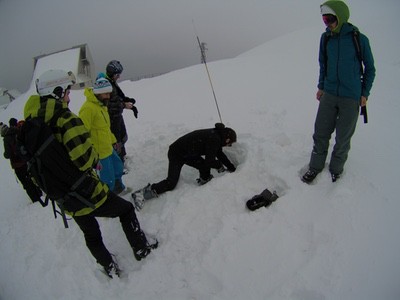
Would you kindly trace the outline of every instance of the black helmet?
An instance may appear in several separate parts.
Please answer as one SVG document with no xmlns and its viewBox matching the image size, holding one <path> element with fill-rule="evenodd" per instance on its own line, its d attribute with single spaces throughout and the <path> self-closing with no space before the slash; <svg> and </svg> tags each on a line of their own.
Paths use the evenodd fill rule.
<svg viewBox="0 0 400 300">
<path fill-rule="evenodd" d="M 106 67 L 106 71 L 107 75 L 111 77 L 115 75 L 116 74 L 121 74 L 123 70 L 123 67 L 120 62 L 116 60 L 111 60 Z"/>
</svg>

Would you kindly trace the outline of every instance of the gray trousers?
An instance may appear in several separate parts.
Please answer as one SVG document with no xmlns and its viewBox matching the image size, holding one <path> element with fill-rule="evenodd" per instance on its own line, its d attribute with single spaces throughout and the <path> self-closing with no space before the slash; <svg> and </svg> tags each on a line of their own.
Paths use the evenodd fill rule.
<svg viewBox="0 0 400 300">
<path fill-rule="evenodd" d="M 309 166 L 313 171 L 320 172 L 324 168 L 329 146 L 329 142 L 332 134 L 336 129 L 336 134 L 335 143 L 331 157 L 329 168 L 330 172 L 334 174 L 341 174 L 349 153 L 351 139 L 354 133 L 359 115 L 359 101 L 351 98 L 339 97 L 324 93 L 321 97 L 317 114 L 314 127 L 314 132 L 313 137 L 314 143 Z"/>
</svg>

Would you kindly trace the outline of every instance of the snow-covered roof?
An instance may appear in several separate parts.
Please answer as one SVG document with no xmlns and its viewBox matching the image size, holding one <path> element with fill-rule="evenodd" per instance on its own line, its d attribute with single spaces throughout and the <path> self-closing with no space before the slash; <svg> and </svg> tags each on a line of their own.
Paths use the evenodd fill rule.
<svg viewBox="0 0 400 300">
<path fill-rule="evenodd" d="M 36 79 L 47 70 L 52 69 L 60 69 L 73 72 L 77 80 L 77 88 L 92 85 L 94 70 L 93 62 L 87 45 L 83 44 L 72 48 L 48 54 L 38 56 L 34 58 L 34 71 L 31 85 L 34 86 Z"/>
</svg>

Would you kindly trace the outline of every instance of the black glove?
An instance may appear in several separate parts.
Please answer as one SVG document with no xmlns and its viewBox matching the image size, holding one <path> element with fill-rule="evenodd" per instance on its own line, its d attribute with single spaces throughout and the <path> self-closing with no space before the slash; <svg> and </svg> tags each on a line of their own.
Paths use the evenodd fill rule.
<svg viewBox="0 0 400 300">
<path fill-rule="evenodd" d="M 124 103 L 125 102 L 129 102 L 133 104 L 133 106 L 136 102 L 137 101 L 133 98 L 125 97 Z"/>
<path fill-rule="evenodd" d="M 236 169 L 233 165 L 229 167 L 228 166 L 227 170 L 232 173 L 233 172 L 237 171 L 236 170 Z"/>
<path fill-rule="evenodd" d="M 124 101 L 125 103 L 128 102 L 132 103 L 132 107 L 131 110 L 133 111 L 135 118 L 138 118 L 138 111 L 136 107 L 134 105 L 136 102 L 137 101 L 133 98 L 125 97 Z"/>
<path fill-rule="evenodd" d="M 134 114 L 135 118 L 138 118 L 138 110 L 133 104 L 132 108 L 131 108 Z"/>
</svg>

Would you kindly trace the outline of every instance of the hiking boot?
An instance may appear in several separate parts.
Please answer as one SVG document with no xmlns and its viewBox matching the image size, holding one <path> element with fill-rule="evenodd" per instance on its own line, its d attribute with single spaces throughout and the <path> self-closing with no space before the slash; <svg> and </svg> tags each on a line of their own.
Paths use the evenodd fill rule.
<svg viewBox="0 0 400 300">
<path fill-rule="evenodd" d="M 132 193 L 131 196 L 136 211 L 138 211 L 142 209 L 144 205 L 145 199 L 144 199 L 142 191 L 139 191 Z"/>
<path fill-rule="evenodd" d="M 199 186 L 203 185 L 210 181 L 213 177 L 214 176 L 210 174 L 208 178 L 204 179 L 201 177 L 197 179 L 197 182 Z"/>
<path fill-rule="evenodd" d="M 134 255 L 137 261 L 139 261 L 145 258 L 151 253 L 151 248 L 147 246 L 141 249 L 135 250 L 134 251 Z"/>
<path fill-rule="evenodd" d="M 119 268 L 118 264 L 114 261 L 113 261 L 106 267 L 104 267 L 104 270 L 108 277 L 113 278 L 113 275 L 117 275 L 115 276 L 120 277 L 121 271 Z"/>
<path fill-rule="evenodd" d="M 150 254 L 152 250 L 157 248 L 158 246 L 158 240 L 156 239 L 154 239 L 149 243 L 147 240 L 144 247 L 139 249 L 133 249 L 134 255 L 136 259 L 136 260 L 140 261 L 140 260 L 145 258 Z"/>
<path fill-rule="evenodd" d="M 145 200 L 148 200 L 154 198 L 158 196 L 155 190 L 153 190 L 151 185 L 150 183 L 145 187 L 143 189 L 143 196 Z"/>
<path fill-rule="evenodd" d="M 310 169 L 303 175 L 302 180 L 302 181 L 308 184 L 313 182 L 313 181 L 316 177 L 318 174 L 319 173 L 311 169 Z"/>
<path fill-rule="evenodd" d="M 131 194 L 132 199 L 136 210 L 138 211 L 142 209 L 145 201 L 156 197 L 158 196 L 156 192 L 152 189 L 150 182 L 147 186 Z"/>
<path fill-rule="evenodd" d="M 331 173 L 332 182 L 336 182 L 338 178 L 339 179 L 341 176 L 341 174 L 339 174 Z"/>
</svg>

